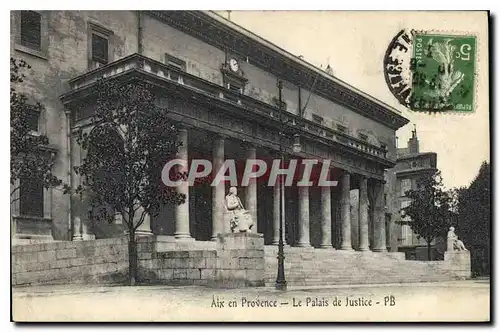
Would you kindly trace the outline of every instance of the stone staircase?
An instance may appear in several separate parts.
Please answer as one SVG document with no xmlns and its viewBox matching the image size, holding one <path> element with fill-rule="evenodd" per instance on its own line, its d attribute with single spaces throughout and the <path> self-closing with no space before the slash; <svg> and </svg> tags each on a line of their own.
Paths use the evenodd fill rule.
<svg viewBox="0 0 500 332">
<path fill-rule="evenodd" d="M 386 253 L 347 251 L 324 249 L 285 247 L 285 276 L 289 286 L 353 284 L 374 284 L 441 281 L 457 279 L 451 272 L 444 269 L 444 261 L 434 261 L 430 262 L 405 260 L 404 253 Z M 274 286 L 277 273 L 277 246 L 265 246 L 265 280 L 266 286 Z"/>
</svg>

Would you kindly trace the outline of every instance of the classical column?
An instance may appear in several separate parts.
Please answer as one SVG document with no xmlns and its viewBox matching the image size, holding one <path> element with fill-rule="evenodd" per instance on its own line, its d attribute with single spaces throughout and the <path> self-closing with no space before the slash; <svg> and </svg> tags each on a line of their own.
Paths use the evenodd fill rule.
<svg viewBox="0 0 500 332">
<path fill-rule="evenodd" d="M 80 166 L 82 161 L 81 152 L 81 146 L 76 141 L 76 135 L 72 134 L 69 138 L 70 167 L 70 183 L 72 191 L 70 195 L 71 204 L 70 209 L 71 209 L 70 213 L 72 232 L 72 241 L 79 241 L 83 240 L 83 228 L 81 216 L 84 213 L 83 208 L 82 195 L 78 194 L 74 192 L 78 186 L 82 184 L 80 174 L 75 172 L 73 168 L 75 166 Z M 70 116 L 67 113 L 68 121 Z"/>
<path fill-rule="evenodd" d="M 298 229 L 299 233 L 299 238 L 297 244 L 298 247 L 310 247 L 309 222 L 309 186 L 298 186 L 299 212 L 299 225 Z"/>
<path fill-rule="evenodd" d="M 360 181 L 359 196 L 359 251 L 368 251 L 369 249 L 368 222 L 368 209 L 369 207 L 367 185 L 367 178 L 362 177 Z"/>
<path fill-rule="evenodd" d="M 174 234 L 176 239 L 192 239 L 190 235 L 189 214 L 189 187 L 187 179 L 183 179 L 178 187 L 176 187 L 176 191 L 180 194 L 185 194 L 185 203 L 175 206 L 175 232 Z M 188 172 L 188 132 L 186 128 L 181 128 L 178 133 L 178 139 L 181 144 L 177 153 L 176 158 L 181 160 L 185 163 L 182 165 L 177 165 L 176 169 L 178 173 Z"/>
<path fill-rule="evenodd" d="M 212 235 L 211 240 L 215 241 L 218 233 L 223 233 L 225 229 L 224 221 L 225 199 L 225 185 L 223 181 L 220 181 L 216 186 L 212 187 Z M 213 174 L 214 178 L 222 166 L 224 162 L 224 138 L 219 136 L 214 139 L 213 144 Z"/>
<path fill-rule="evenodd" d="M 254 232 L 258 232 L 257 213 L 257 178 L 250 178 L 248 185 L 245 189 L 246 190 L 245 197 L 245 207 L 250 213 L 254 222 L 254 229 L 251 230 Z M 249 160 L 249 159 L 256 160 L 256 150 L 254 146 L 249 146 L 246 151 L 246 159 Z"/>
<path fill-rule="evenodd" d="M 281 200 L 281 199 L 280 181 L 278 177 L 273 188 L 273 239 L 272 244 L 274 245 L 278 245 L 279 241 L 280 216 Z"/>
<path fill-rule="evenodd" d="M 374 186 L 373 191 L 374 206 L 373 215 L 373 236 L 374 242 L 372 250 L 376 252 L 383 252 L 387 251 L 386 243 L 385 224 L 384 197 L 384 187 L 382 181 L 377 181 L 372 185 Z"/>
<path fill-rule="evenodd" d="M 332 236 L 331 232 L 332 226 L 332 220 L 331 215 L 332 217 L 331 204 L 331 190 L 330 186 L 322 186 L 321 189 L 321 213 L 322 211 L 321 219 L 321 223 L 322 237 L 321 248 L 326 248 L 333 249 L 332 242 Z"/>
<path fill-rule="evenodd" d="M 342 238 L 340 250 L 352 250 L 351 237 L 351 231 L 350 208 L 350 175 L 348 172 L 344 172 L 341 177 L 341 195 L 340 202 L 342 230 L 341 234 Z"/>
</svg>

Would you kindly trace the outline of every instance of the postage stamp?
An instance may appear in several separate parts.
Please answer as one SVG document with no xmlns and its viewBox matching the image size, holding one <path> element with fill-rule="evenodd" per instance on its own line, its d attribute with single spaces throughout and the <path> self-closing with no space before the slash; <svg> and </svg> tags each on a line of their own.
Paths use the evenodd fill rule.
<svg viewBox="0 0 500 332">
<path fill-rule="evenodd" d="M 476 38 L 472 36 L 437 35 L 421 33 L 416 33 L 414 38 L 412 75 L 413 94 L 410 100 L 410 107 L 415 110 L 460 111 L 468 112 L 474 110 L 474 85 L 476 42 Z"/>
<path fill-rule="evenodd" d="M 475 88 L 476 36 L 464 34 L 440 34 L 422 31 L 412 31 L 402 30 L 397 34 L 388 47 L 384 63 L 384 73 L 390 90 L 400 103 L 414 111 L 435 112 L 472 112 L 475 108 L 474 102 Z"/>
</svg>

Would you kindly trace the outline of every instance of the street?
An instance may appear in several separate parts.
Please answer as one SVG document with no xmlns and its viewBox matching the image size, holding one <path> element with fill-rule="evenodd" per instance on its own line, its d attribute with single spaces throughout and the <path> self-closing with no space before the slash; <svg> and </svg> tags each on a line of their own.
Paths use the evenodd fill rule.
<svg viewBox="0 0 500 332">
<path fill-rule="evenodd" d="M 291 287 L 285 292 L 276 291 L 272 288 L 254 288 L 223 290 L 197 286 L 139 286 L 135 287 L 117 286 L 76 285 L 13 288 L 13 319 L 18 322 L 29 321 L 177 321 L 330 321 L 334 322 L 389 321 L 488 321 L 490 317 L 490 287 L 489 280 L 468 280 L 448 282 L 407 284 L 365 285 L 299 287 Z"/>
</svg>

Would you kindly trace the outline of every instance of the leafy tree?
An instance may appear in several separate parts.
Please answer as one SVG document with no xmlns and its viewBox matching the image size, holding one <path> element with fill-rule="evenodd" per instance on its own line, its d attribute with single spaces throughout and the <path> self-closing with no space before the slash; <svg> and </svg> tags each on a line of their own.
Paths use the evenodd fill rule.
<svg viewBox="0 0 500 332">
<path fill-rule="evenodd" d="M 454 205 L 456 201 L 454 192 L 445 190 L 442 183 L 442 178 L 439 170 L 433 174 L 425 176 L 419 179 L 419 187 L 415 190 L 409 190 L 404 194 L 412 200 L 409 205 L 401 210 L 403 218 L 396 222 L 401 225 L 409 225 L 416 234 L 418 238 L 422 238 L 427 242 L 428 255 L 428 259 L 431 260 L 431 243 L 436 237 L 445 236 L 448 229 L 454 223 L 456 216 Z"/>
<path fill-rule="evenodd" d="M 459 189 L 458 220 L 459 229 L 463 235 L 462 237 L 465 245 L 476 249 L 471 251 L 472 255 L 472 269 L 477 273 L 489 273 L 489 249 L 491 246 L 490 238 L 491 216 L 491 170 L 489 162 L 483 162 L 476 177 L 468 188 L 463 188 Z M 484 250 L 484 254 L 479 253 Z"/>
<path fill-rule="evenodd" d="M 166 161 L 177 152 L 179 144 L 175 138 L 177 131 L 175 127 L 166 117 L 166 110 L 157 106 L 153 86 L 139 82 L 120 83 L 115 81 L 98 80 L 96 88 L 97 93 L 95 113 L 91 119 L 90 133 L 80 129 L 77 140 L 82 148 L 89 151 L 80 166 L 75 166 L 75 172 L 82 175 L 83 185 L 78 188 L 77 193 L 89 192 L 89 203 L 93 212 L 90 216 L 92 220 L 105 218 L 109 221 L 113 220 L 114 213 L 120 213 L 129 235 L 129 282 L 133 286 L 137 279 L 137 252 L 136 231 L 148 215 L 156 216 L 163 204 L 183 204 L 186 196 L 175 192 L 174 188 L 166 187 L 161 180 L 161 171 Z M 114 211 L 111 215 L 108 210 Z"/>
<path fill-rule="evenodd" d="M 60 179 L 52 174 L 52 167 L 54 163 L 54 159 L 47 147 L 49 143 L 47 136 L 33 132 L 32 121 L 38 119 L 33 116 L 40 113 L 45 110 L 44 106 L 38 102 L 34 103 L 30 102 L 28 96 L 24 93 L 18 91 L 24 82 L 26 76 L 26 72 L 31 68 L 29 64 L 21 59 L 17 59 L 10 57 L 10 110 L 11 114 L 10 119 L 10 181 L 11 185 L 10 200 L 12 205 L 18 198 L 14 194 L 20 190 L 20 186 L 16 184 L 17 180 L 24 179 L 42 184 L 45 188 L 62 186 L 63 193 L 69 192 L 69 187 Z"/>
</svg>

